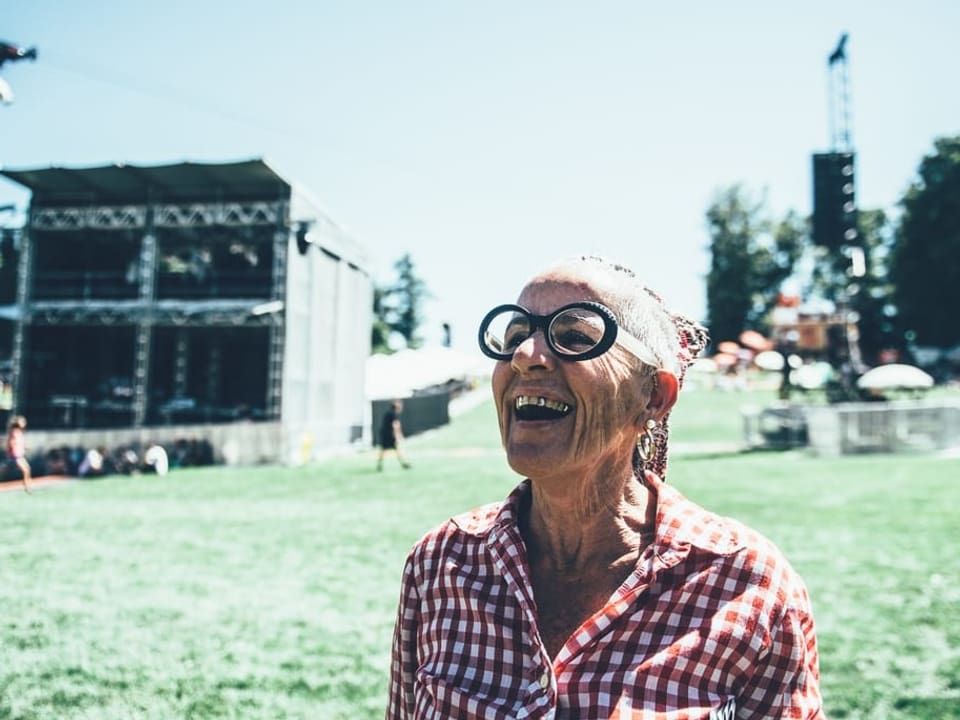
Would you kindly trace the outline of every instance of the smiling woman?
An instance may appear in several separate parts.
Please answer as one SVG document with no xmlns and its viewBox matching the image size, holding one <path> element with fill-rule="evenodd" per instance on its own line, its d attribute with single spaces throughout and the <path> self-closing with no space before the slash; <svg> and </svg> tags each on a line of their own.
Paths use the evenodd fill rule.
<svg viewBox="0 0 960 720">
<path fill-rule="evenodd" d="M 627 268 L 593 257 L 563 261 L 528 281 L 515 304 L 497 306 L 482 320 L 478 336 L 483 352 L 497 361 L 491 381 L 502 441 L 510 467 L 527 478 L 503 501 L 457 516 L 426 534 L 412 549 L 406 564 L 394 637 L 388 718 L 561 718 L 640 717 L 713 718 L 822 717 L 816 640 L 806 587 L 777 549 L 757 532 L 698 507 L 666 484 L 668 420 L 688 366 L 707 343 L 706 330 L 674 313 Z"/>
</svg>

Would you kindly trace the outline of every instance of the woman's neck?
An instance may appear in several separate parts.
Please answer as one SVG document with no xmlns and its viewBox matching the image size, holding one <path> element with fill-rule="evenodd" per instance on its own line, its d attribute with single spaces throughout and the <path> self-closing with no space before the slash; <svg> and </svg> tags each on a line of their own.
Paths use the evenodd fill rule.
<svg viewBox="0 0 960 720">
<path fill-rule="evenodd" d="M 530 564 L 544 570 L 573 578 L 633 566 L 639 554 L 648 542 L 655 514 L 652 492 L 628 470 L 614 475 L 605 473 L 588 481 L 580 478 L 578 482 L 531 481 L 532 493 L 529 508 L 521 519 L 521 528 L 526 544 Z"/>
</svg>

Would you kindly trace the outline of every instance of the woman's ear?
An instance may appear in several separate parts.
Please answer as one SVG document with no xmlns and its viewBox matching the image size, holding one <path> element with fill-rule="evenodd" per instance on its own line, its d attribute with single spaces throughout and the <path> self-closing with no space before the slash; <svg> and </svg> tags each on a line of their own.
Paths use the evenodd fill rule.
<svg viewBox="0 0 960 720">
<path fill-rule="evenodd" d="M 651 391 L 646 408 L 647 414 L 659 423 L 663 418 L 671 410 L 677 399 L 679 386 L 676 376 L 671 372 L 664 370 L 658 370 L 654 376 Z"/>
</svg>

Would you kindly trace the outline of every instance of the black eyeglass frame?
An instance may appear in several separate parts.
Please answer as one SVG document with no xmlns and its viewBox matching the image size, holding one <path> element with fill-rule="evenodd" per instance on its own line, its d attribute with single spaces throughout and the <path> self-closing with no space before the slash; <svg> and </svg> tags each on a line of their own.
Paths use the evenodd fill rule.
<svg viewBox="0 0 960 720">
<path fill-rule="evenodd" d="M 590 301 L 581 301 L 565 305 L 547 315 L 537 315 L 517 304 L 505 304 L 495 307 L 485 315 L 479 326 L 478 341 L 481 350 L 486 356 L 499 361 L 510 361 L 513 357 L 515 349 L 508 353 L 499 353 L 491 349 L 484 340 L 490 322 L 497 316 L 506 311 L 512 311 L 523 316 L 528 320 L 530 331 L 526 338 L 530 337 L 538 330 L 542 330 L 548 347 L 559 358 L 572 361 L 583 361 L 597 357 L 608 351 L 616 341 L 619 327 L 613 312 L 603 304 Z M 555 319 L 561 314 L 572 309 L 585 309 L 597 313 L 604 321 L 604 332 L 596 345 L 583 353 L 573 353 L 565 352 L 556 346 L 551 337 L 550 328 Z"/>
</svg>

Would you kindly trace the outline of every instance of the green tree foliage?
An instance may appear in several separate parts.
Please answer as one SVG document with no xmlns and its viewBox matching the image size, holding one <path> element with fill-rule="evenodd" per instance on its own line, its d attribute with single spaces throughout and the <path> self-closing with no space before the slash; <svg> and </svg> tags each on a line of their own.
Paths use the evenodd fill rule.
<svg viewBox="0 0 960 720">
<path fill-rule="evenodd" d="M 897 320 L 892 284 L 889 278 L 889 264 L 893 241 L 893 229 L 885 213 L 878 209 L 858 211 L 857 226 L 863 254 L 864 275 L 854 276 L 852 254 L 821 247 L 812 248 L 816 256 L 810 280 L 809 293 L 829 300 L 856 313 L 858 317 L 859 345 L 864 362 L 869 365 L 877 364 L 879 351 L 885 348 L 898 348 L 902 345 L 901 336 L 897 329 Z"/>
<path fill-rule="evenodd" d="M 391 352 L 390 339 L 393 335 L 400 335 L 408 348 L 418 348 L 422 342 L 418 332 L 423 320 L 423 303 L 430 295 L 425 283 L 417 274 L 410 253 L 404 255 L 395 262 L 393 268 L 396 274 L 396 280 L 391 284 L 374 289 L 374 322 L 372 332 L 372 348 L 374 352 Z"/>
<path fill-rule="evenodd" d="M 373 320 L 371 340 L 371 348 L 373 353 L 387 353 L 391 352 L 389 341 L 391 329 L 386 317 L 387 310 L 384 304 L 385 289 L 379 286 L 375 286 L 373 298 Z"/>
<path fill-rule="evenodd" d="M 864 361 L 870 365 L 878 365 L 880 351 L 886 348 L 900 348 L 902 344 L 902 334 L 899 329 L 893 285 L 890 281 L 889 272 L 890 255 L 893 245 L 893 230 L 885 213 L 878 210 L 863 210 L 858 213 L 858 231 L 863 243 L 866 273 L 862 278 L 855 278 L 848 287 L 851 297 L 851 307 L 858 315 L 859 344 Z"/>
<path fill-rule="evenodd" d="M 947 347 L 960 343 L 960 324 L 957 320 L 957 310 L 960 306 L 960 136 L 936 139 L 933 154 L 924 157 L 919 166 L 918 179 L 913 182 L 900 202 L 903 212 L 896 234 L 890 274 L 895 287 L 895 297 L 904 329 L 915 332 L 917 344 Z"/>
<path fill-rule="evenodd" d="M 740 184 L 718 191 L 706 214 L 708 230 L 710 236 L 711 265 L 707 277 L 708 326 L 715 341 L 736 340 L 744 329 L 765 330 L 765 318 L 775 303 L 782 282 L 791 275 L 795 263 L 803 248 L 806 232 L 805 222 L 792 212 L 777 224 L 768 217 L 763 201 L 752 200 Z"/>
</svg>

